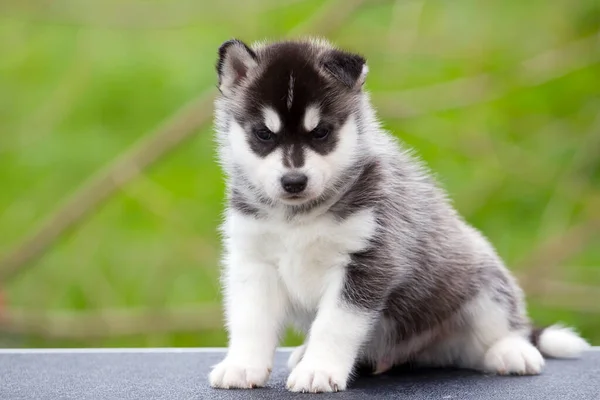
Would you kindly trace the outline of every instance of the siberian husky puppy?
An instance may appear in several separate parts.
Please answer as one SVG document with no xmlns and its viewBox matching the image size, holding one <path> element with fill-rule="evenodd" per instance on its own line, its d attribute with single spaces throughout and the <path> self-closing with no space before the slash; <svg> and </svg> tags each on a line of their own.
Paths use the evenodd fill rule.
<svg viewBox="0 0 600 400">
<path fill-rule="evenodd" d="M 295 392 L 327 392 L 345 390 L 354 371 L 360 366 L 379 374 L 400 363 L 467 368 L 501 374 L 540 374 L 546 357 L 576 357 L 589 345 L 572 330 L 558 325 L 536 330 L 527 317 L 522 292 L 488 240 L 462 219 L 421 162 L 379 124 L 367 94 L 363 89 L 368 70 L 364 57 L 335 48 L 324 40 L 287 41 L 249 46 L 238 40 L 229 40 L 220 46 L 217 67 L 220 94 L 216 102 L 216 127 L 220 162 L 225 173 L 228 200 L 223 227 L 225 254 L 222 280 L 229 342 L 228 354 L 210 373 L 210 385 L 219 388 L 251 388 L 265 386 L 272 368 L 274 354 L 284 328 L 290 324 L 306 334 L 306 342 L 290 355 L 287 388 Z"/>
</svg>

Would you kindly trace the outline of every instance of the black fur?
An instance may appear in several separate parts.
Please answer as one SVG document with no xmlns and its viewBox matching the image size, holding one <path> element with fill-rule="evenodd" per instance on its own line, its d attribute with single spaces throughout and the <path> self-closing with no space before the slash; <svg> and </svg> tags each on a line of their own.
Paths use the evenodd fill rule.
<svg viewBox="0 0 600 400">
<path fill-rule="evenodd" d="M 385 257 L 380 250 L 380 245 L 375 237 L 372 241 L 371 247 L 364 251 L 352 254 L 350 263 L 346 267 L 346 274 L 342 296 L 345 301 L 357 307 L 371 310 L 382 311 L 386 299 L 389 294 L 386 290 L 381 289 L 387 286 L 386 283 L 393 279 L 393 267 L 384 268 L 387 262 Z M 383 268 L 372 269 L 373 262 L 379 263 Z"/>
<path fill-rule="evenodd" d="M 219 80 L 219 87 L 222 81 L 224 70 L 224 66 L 227 61 L 228 53 L 232 46 L 238 46 L 244 49 L 248 54 L 248 55 L 254 59 L 256 59 L 256 55 L 254 51 L 248 46 L 243 42 L 237 39 L 232 39 L 225 42 L 219 47 L 218 52 L 218 58 L 216 68 Z M 231 59 L 233 60 L 229 60 L 234 64 L 232 66 L 238 74 L 236 81 L 238 82 L 246 76 L 245 66 L 241 65 L 239 60 Z"/>
<path fill-rule="evenodd" d="M 358 80 L 362 73 L 366 61 L 362 56 L 337 50 L 332 50 L 323 61 L 323 67 L 341 82 L 349 88 L 355 88 Z"/>
<path fill-rule="evenodd" d="M 307 147 L 322 155 L 330 153 L 335 147 L 338 140 L 339 130 L 350 114 L 356 110 L 355 94 L 346 87 L 347 79 L 355 74 L 356 65 L 352 63 L 362 57 L 339 52 L 323 55 L 323 62 L 316 62 L 313 48 L 310 44 L 301 42 L 281 42 L 252 54 L 258 62 L 260 74 L 248 83 L 243 94 L 245 100 L 241 108 L 235 114 L 236 121 L 249 132 L 247 139 L 252 149 L 257 155 L 264 157 L 280 147 L 287 156 L 284 161 L 290 166 L 301 167 L 304 163 L 304 154 L 303 147 Z M 262 142 L 251 133 L 258 129 L 264 129 L 263 110 L 267 106 L 275 110 L 282 121 L 282 127 L 272 142 Z M 316 105 L 320 111 L 320 127 L 325 127 L 331 131 L 326 140 L 315 140 L 304 127 L 303 121 L 306 110 L 309 105 Z M 293 79 L 293 99 L 290 104 L 288 93 L 290 79 Z M 226 50 L 230 42 L 227 42 L 220 47 Z M 325 66 L 330 73 L 322 72 Z M 343 74 L 341 67 L 346 67 Z"/>
<path fill-rule="evenodd" d="M 348 115 L 348 110 L 338 110 L 326 99 L 331 96 L 336 96 L 335 90 L 310 62 L 309 47 L 290 43 L 283 43 L 260 58 L 258 62 L 266 64 L 264 71 L 249 87 L 247 93 L 249 93 L 242 119 L 253 119 L 255 126 L 262 126 L 262 115 L 264 107 L 272 107 L 282 119 L 282 128 L 272 143 L 264 143 L 251 136 L 248 140 L 254 152 L 261 156 L 265 156 L 278 147 L 282 147 L 285 154 L 291 154 L 290 164 L 303 165 L 303 153 L 300 148 L 306 146 L 321 154 L 327 154 L 333 150 L 337 141 L 337 131 Z M 305 130 L 303 121 L 307 106 L 312 105 L 320 105 L 321 113 L 321 123 L 332 125 L 333 131 L 326 140 L 318 141 L 313 139 L 309 132 Z M 292 74 L 294 78 L 295 84 L 292 106 L 288 108 L 288 83 Z"/>
<path fill-rule="evenodd" d="M 532 329 L 529 337 L 530 341 L 534 346 L 539 347 L 540 342 L 540 338 L 542 334 L 546 328 L 534 327 Z"/>
</svg>

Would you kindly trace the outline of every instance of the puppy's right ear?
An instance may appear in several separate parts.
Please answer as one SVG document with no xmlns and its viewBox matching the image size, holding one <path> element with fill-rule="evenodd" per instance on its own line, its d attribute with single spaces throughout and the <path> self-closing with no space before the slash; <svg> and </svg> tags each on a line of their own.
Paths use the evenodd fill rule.
<svg viewBox="0 0 600 400">
<path fill-rule="evenodd" d="M 244 78 L 246 78 L 251 70 L 257 67 L 257 57 L 253 50 L 249 48 L 246 44 L 239 40 L 235 39 L 224 42 L 219 49 L 219 58 L 217 64 L 217 68 L 219 84 L 219 90 L 226 96 L 231 96 Z"/>
</svg>

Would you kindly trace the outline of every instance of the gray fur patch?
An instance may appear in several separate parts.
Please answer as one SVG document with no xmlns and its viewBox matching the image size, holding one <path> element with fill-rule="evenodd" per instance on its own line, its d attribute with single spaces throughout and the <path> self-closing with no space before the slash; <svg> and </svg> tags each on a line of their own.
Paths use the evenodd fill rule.
<svg viewBox="0 0 600 400">
<path fill-rule="evenodd" d="M 231 207 L 235 210 L 240 212 L 245 215 L 251 216 L 257 218 L 260 216 L 260 209 L 249 202 L 239 191 L 234 189 L 231 194 L 229 199 L 229 203 Z"/>
<path fill-rule="evenodd" d="M 378 187 L 381 182 L 381 176 L 377 163 L 374 161 L 366 164 L 359 173 L 358 177 L 352 186 L 339 201 L 334 204 L 328 211 L 338 220 L 342 220 L 362 209 L 374 206 L 380 197 Z"/>
</svg>

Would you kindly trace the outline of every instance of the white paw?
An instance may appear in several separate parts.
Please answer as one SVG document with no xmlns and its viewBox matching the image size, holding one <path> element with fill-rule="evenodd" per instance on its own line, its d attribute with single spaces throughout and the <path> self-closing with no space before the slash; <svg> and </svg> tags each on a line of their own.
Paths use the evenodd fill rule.
<svg viewBox="0 0 600 400">
<path fill-rule="evenodd" d="M 330 366 L 327 367 L 322 364 L 309 364 L 303 360 L 297 365 L 288 378 L 287 383 L 287 387 L 290 391 L 295 392 L 317 393 L 324 392 L 335 392 L 345 390 L 348 378 L 348 374 L 339 369 L 333 368 Z"/>
<path fill-rule="evenodd" d="M 485 355 L 484 364 L 485 370 L 503 375 L 515 374 L 522 375 L 535 375 L 540 374 L 544 365 L 544 360 L 540 352 L 528 341 L 524 338 L 515 336 L 511 336 L 500 340 L 491 347 Z"/>
<path fill-rule="evenodd" d="M 239 365 L 225 360 L 215 366 L 211 372 L 209 378 L 210 385 L 215 388 L 232 389 L 236 388 L 245 389 L 263 387 L 266 383 L 269 377 L 271 370 L 269 366 L 257 366 Z"/>
<path fill-rule="evenodd" d="M 301 345 L 294 349 L 288 359 L 287 363 L 288 369 L 292 370 L 298 365 L 304 355 L 306 349 L 305 345 Z"/>
</svg>

